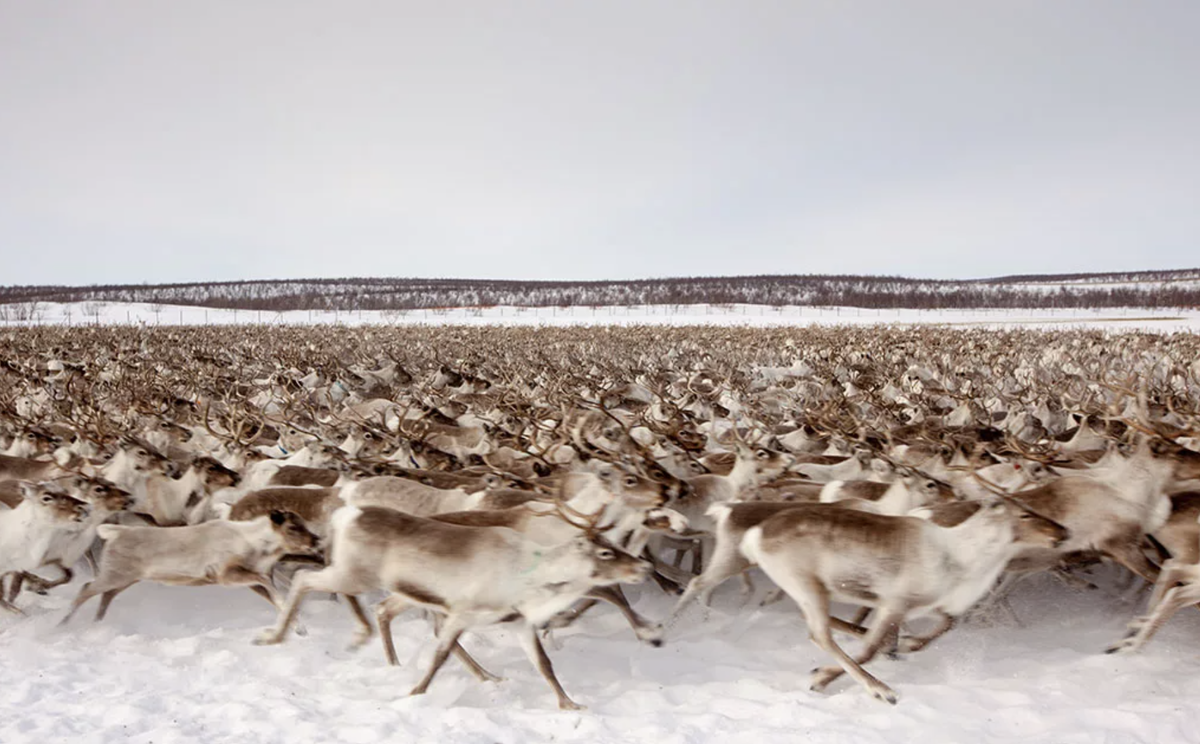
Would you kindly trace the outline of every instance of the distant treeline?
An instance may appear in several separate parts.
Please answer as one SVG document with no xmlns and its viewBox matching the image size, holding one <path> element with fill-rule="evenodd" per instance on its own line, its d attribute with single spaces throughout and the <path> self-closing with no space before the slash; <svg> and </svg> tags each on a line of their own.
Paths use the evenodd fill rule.
<svg viewBox="0 0 1200 744">
<path fill-rule="evenodd" d="M 533 281 L 379 278 L 280 280 L 149 285 L 41 286 L 0 286 L 0 304 L 40 302 L 131 302 L 272 311 L 305 310 L 401 310 L 446 307 L 483 307 L 501 305 L 548 307 L 623 305 L 747 304 L 931 309 L 1006 308 L 1200 307 L 1200 269 L 1112 274 L 1031 275 L 967 281 L 833 275 L 752 276 L 720 278 L 695 277 L 617 281 Z"/>
</svg>

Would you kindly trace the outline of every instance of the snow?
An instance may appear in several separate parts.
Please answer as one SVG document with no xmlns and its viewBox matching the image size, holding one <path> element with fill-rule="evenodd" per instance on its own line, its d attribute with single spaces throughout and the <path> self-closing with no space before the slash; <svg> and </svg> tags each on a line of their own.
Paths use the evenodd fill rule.
<svg viewBox="0 0 1200 744">
<path fill-rule="evenodd" d="M 821 695 L 807 691 L 808 671 L 831 661 L 809 641 L 796 608 L 788 600 L 766 607 L 742 606 L 736 580 L 718 590 L 707 622 L 698 607 L 686 613 L 662 649 L 639 644 L 616 612 L 601 606 L 555 636 L 562 648 L 547 647 L 564 688 L 588 711 L 559 712 L 550 689 L 524 657 L 511 630 L 501 625 L 464 637 L 464 644 L 484 666 L 506 678 L 500 683 L 478 683 L 452 658 L 423 697 L 407 697 L 433 650 L 428 622 L 413 613 L 397 619 L 394 628 L 401 667 L 386 667 L 377 639 L 355 653 L 346 649 L 353 625 L 346 606 L 314 597 L 301 612 L 309 633 L 278 646 L 256 647 L 250 641 L 275 618 L 272 608 L 245 589 L 136 586 L 117 598 L 104 622 L 92 625 L 88 608 L 66 628 L 55 627 L 81 580 L 46 597 L 21 598 L 28 617 L 0 617 L 0 705 L 0 742 L 17 744 L 65 741 L 92 743 L 256 742 L 261 743 L 427 741 L 445 744 L 530 741 L 761 744 L 778 741 L 832 742 L 1196 742 L 1195 722 L 1200 714 L 1200 659 L 1193 641 L 1200 629 L 1200 613 L 1181 611 L 1139 655 L 1115 656 L 1101 653 L 1145 601 L 1121 596 L 1118 569 L 1099 569 L 1098 590 L 1076 589 L 1046 575 L 1027 580 L 1012 596 L 1019 624 L 999 613 L 990 622 L 970 621 L 907 660 L 878 659 L 867 667 L 900 693 L 897 707 L 880 703 L 844 677 Z M 651 617 L 664 617 L 672 601 L 650 586 L 629 592 L 639 610 Z"/>
<path fill-rule="evenodd" d="M 549 326 L 590 324 L 721 325 L 773 326 L 903 324 L 931 323 L 964 326 L 1061 328 L 1066 327 L 1095 327 L 1166 332 L 1200 330 L 1200 309 L 1167 310 L 1142 308 L 987 310 L 880 310 L 845 307 L 734 305 L 521 307 L 505 306 L 398 311 L 296 311 L 279 313 L 168 305 L 113 303 L 41 303 L 34 323 L 70 325 L 109 324 L 180 325 L 221 325 L 254 323 L 288 325 L 318 324 L 375 325 L 440 325 L 444 324 Z M 0 327 L 27 325 L 30 321 L 5 320 Z"/>
</svg>

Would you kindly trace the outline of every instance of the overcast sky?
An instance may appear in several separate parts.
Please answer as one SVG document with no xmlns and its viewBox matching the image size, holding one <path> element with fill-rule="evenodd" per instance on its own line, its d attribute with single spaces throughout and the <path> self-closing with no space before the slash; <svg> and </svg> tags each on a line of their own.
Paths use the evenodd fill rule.
<svg viewBox="0 0 1200 744">
<path fill-rule="evenodd" d="M 149 282 L 338 276 L 600 279 L 690 275 L 849 273 L 965 278 L 1017 273 L 1200 267 L 1200 1 L 1079 0 L 811 1 L 579 0 L 443 2 L 0 0 L 0 284 Z"/>
</svg>

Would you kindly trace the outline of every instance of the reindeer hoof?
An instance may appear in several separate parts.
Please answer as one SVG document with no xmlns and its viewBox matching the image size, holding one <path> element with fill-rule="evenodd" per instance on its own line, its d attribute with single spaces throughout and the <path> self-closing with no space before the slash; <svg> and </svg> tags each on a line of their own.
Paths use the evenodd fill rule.
<svg viewBox="0 0 1200 744">
<path fill-rule="evenodd" d="M 656 648 L 663 645 L 663 637 L 664 627 L 659 623 L 658 625 L 643 627 L 636 630 L 635 632 L 639 640 L 643 641 Z"/>
<path fill-rule="evenodd" d="M 263 632 L 253 640 L 254 645 L 275 645 L 281 643 L 283 639 L 283 635 L 273 630 L 269 630 Z"/>
<path fill-rule="evenodd" d="M 587 708 L 568 699 L 559 700 L 559 708 L 562 710 L 582 711 L 587 709 Z"/>
<path fill-rule="evenodd" d="M 810 685 L 810 690 L 816 692 L 822 692 L 835 679 L 842 674 L 842 670 L 838 668 L 822 667 L 813 670 Z"/>
<path fill-rule="evenodd" d="M 356 633 L 350 644 L 348 646 L 348 651 L 357 651 L 371 638 L 373 634 L 368 632 L 363 632 L 361 633 Z"/>
<path fill-rule="evenodd" d="M 896 659 L 901 658 L 895 654 L 901 654 L 912 653 L 924 647 L 917 639 L 908 637 L 901 637 L 898 642 L 895 651 L 889 654 L 888 658 Z"/>
<path fill-rule="evenodd" d="M 1133 638 L 1132 637 L 1128 637 L 1108 647 L 1105 651 L 1106 654 L 1123 653 L 1128 653 L 1136 650 L 1137 646 Z"/>
<path fill-rule="evenodd" d="M 895 692 L 886 687 L 880 690 L 873 690 L 873 696 L 878 700 L 888 703 L 892 705 L 896 705 L 898 701 L 898 697 Z"/>
</svg>

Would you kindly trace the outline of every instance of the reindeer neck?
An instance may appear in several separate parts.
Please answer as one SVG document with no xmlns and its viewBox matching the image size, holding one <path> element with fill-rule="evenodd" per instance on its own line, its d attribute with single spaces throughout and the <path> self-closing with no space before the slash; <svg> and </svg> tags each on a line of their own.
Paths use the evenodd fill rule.
<svg viewBox="0 0 1200 744">
<path fill-rule="evenodd" d="M 1006 515 L 995 515 L 984 508 L 959 525 L 951 528 L 937 528 L 940 541 L 948 556 L 958 570 L 958 580 L 953 591 L 942 602 L 942 609 L 949 614 L 957 615 L 969 608 L 992 587 L 1007 563 L 1017 550 L 1012 540 L 1012 527 Z"/>
<path fill-rule="evenodd" d="M 730 473 L 726 476 L 730 484 L 734 486 L 739 491 L 753 484 L 757 481 L 757 463 L 753 456 L 754 455 L 746 456 L 739 454 L 734 466 Z"/>
</svg>

